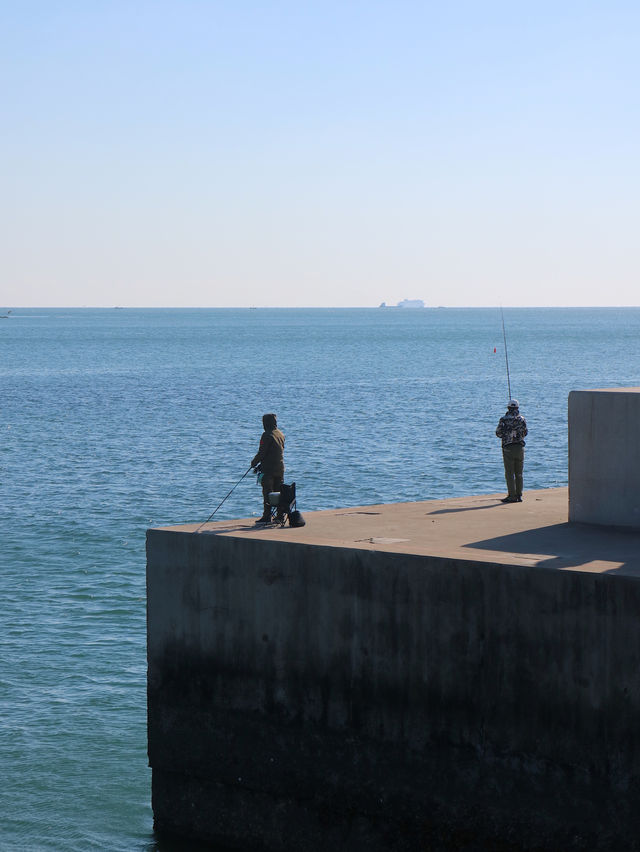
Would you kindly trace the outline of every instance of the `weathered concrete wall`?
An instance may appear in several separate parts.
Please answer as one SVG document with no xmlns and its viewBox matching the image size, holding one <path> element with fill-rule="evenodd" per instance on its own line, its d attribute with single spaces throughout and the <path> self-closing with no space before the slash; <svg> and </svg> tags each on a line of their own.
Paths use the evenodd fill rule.
<svg viewBox="0 0 640 852">
<path fill-rule="evenodd" d="M 153 772 L 153 804 L 156 828 L 242 850 L 473 850 L 544 849 L 637 850 L 640 790 L 640 580 L 633 577 L 494 564 L 366 550 L 150 529 L 147 541 L 148 567 L 149 757 Z"/>
<path fill-rule="evenodd" d="M 640 421 L 640 387 L 573 391 L 569 395 L 569 521 L 640 529 L 640 442 L 636 438 L 637 425 Z"/>
</svg>

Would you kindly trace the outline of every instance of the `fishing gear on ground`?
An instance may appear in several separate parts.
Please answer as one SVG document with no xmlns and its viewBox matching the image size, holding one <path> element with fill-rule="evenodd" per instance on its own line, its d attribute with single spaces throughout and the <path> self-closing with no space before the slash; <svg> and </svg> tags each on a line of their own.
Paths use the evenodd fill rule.
<svg viewBox="0 0 640 852">
<path fill-rule="evenodd" d="M 270 492 L 268 496 L 271 509 L 271 516 L 270 521 L 284 527 L 288 519 L 290 527 L 302 527 L 307 523 L 296 506 L 296 482 L 289 485 L 283 483 L 279 492 Z M 243 479 L 252 471 L 256 476 L 256 481 L 261 487 L 264 475 L 259 464 L 254 467 L 250 466 L 205 521 L 197 528 L 196 533 L 209 522 L 230 496 Z"/>
<path fill-rule="evenodd" d="M 255 523 L 273 523 L 283 527 L 288 519 L 290 527 L 301 527 L 307 523 L 296 506 L 296 482 L 289 484 L 282 483 L 279 491 L 268 492 L 269 514 L 269 519 L 261 519 Z M 256 476 L 256 483 L 261 487 L 264 477 L 260 463 L 252 469 Z"/>
</svg>

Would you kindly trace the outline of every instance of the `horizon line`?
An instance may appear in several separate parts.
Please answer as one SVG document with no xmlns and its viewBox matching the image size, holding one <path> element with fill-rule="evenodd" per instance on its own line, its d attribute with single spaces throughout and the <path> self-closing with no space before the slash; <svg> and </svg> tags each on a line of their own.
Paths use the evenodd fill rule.
<svg viewBox="0 0 640 852">
<path fill-rule="evenodd" d="M 60 305 L 5 305 L 0 310 L 110 310 L 377 310 L 397 309 L 406 312 L 419 312 L 425 310 L 483 310 L 512 309 L 535 310 L 596 309 L 640 308 L 640 305 L 629 304 L 585 305 L 506 305 L 502 304 L 490 305 L 426 305 L 419 307 L 406 308 L 399 305 L 351 305 L 347 306 L 331 305 L 204 305 L 97 305 L 58 304 Z"/>
</svg>

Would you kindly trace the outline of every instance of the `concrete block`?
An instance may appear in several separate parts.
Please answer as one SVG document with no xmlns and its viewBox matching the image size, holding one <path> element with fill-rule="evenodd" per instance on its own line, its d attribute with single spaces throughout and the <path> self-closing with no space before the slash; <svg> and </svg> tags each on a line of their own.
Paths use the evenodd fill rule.
<svg viewBox="0 0 640 852">
<path fill-rule="evenodd" d="M 528 493 L 523 504 L 502 505 L 498 495 L 307 514 L 307 526 L 301 529 L 258 529 L 249 521 L 149 530 L 147 540 L 149 755 L 155 830 L 226 848 L 275 852 L 498 850 L 640 851 L 640 727 L 640 534 L 566 524 L 567 489 Z"/>
<path fill-rule="evenodd" d="M 640 387 L 572 391 L 569 395 L 568 419 L 569 431 L 569 521 L 574 522 L 640 529 L 640 444 L 636 430 L 640 421 Z"/>
</svg>

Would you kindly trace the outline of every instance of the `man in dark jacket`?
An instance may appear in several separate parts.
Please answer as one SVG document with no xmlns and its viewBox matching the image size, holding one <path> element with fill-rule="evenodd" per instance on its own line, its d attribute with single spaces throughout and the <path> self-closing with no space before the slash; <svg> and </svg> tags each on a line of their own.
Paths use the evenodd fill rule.
<svg viewBox="0 0 640 852">
<path fill-rule="evenodd" d="M 517 400 L 511 399 L 508 404 L 507 413 L 500 419 L 496 432 L 496 436 L 501 438 L 503 458 L 508 495 L 502 499 L 503 503 L 522 502 L 524 450 L 525 444 L 524 438 L 528 433 L 526 421 L 519 413 L 519 404 Z"/>
<path fill-rule="evenodd" d="M 262 422 L 264 431 L 260 439 L 259 449 L 251 463 L 251 467 L 258 468 L 262 474 L 263 506 L 263 515 L 256 523 L 268 523 L 271 519 L 271 510 L 268 497 L 270 492 L 279 492 L 283 483 L 285 467 L 284 462 L 284 452 L 285 436 L 277 427 L 276 415 L 272 413 L 263 414 Z"/>
</svg>

